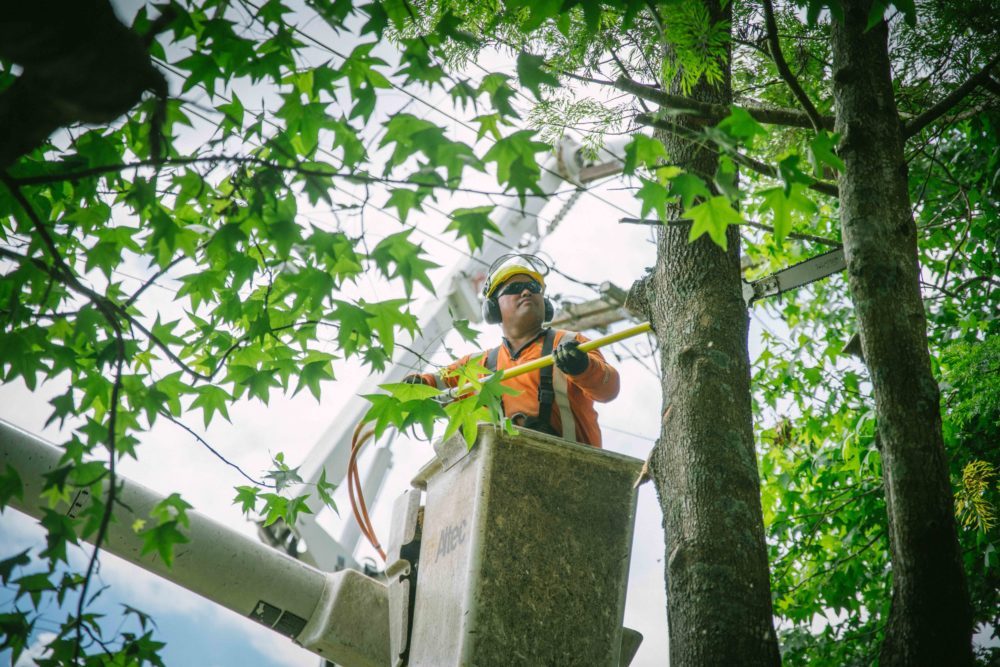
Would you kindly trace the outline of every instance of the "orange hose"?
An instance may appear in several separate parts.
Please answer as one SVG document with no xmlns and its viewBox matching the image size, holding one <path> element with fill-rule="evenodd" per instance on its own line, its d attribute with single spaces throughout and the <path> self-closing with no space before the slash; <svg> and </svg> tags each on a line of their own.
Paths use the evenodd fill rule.
<svg viewBox="0 0 1000 667">
<path fill-rule="evenodd" d="M 363 422 L 359 422 L 352 437 L 352 446 L 347 475 L 349 497 L 353 513 L 363 535 L 375 549 L 384 562 L 387 557 L 377 537 L 368 512 L 361 485 L 357 459 L 361 448 L 374 435 L 374 430 L 370 429 L 362 434 Z"/>
</svg>

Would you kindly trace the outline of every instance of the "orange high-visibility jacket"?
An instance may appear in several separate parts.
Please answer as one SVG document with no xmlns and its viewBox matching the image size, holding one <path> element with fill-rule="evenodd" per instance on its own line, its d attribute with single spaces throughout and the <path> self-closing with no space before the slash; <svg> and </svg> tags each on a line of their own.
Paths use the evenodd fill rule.
<svg viewBox="0 0 1000 667">
<path fill-rule="evenodd" d="M 588 353 L 590 363 L 586 371 L 576 376 L 565 375 L 557 367 L 553 367 L 553 381 L 558 390 L 561 375 L 565 379 L 566 393 L 570 410 L 574 418 L 576 442 L 602 447 L 602 439 L 594 402 L 607 402 L 617 397 L 620 389 L 619 373 L 606 361 L 599 351 L 593 350 Z M 533 418 L 539 414 L 538 394 L 540 379 L 540 371 L 536 370 L 504 381 L 504 385 L 519 391 L 518 395 L 504 395 L 502 399 L 505 416 L 511 417 L 519 413 Z M 504 370 L 541 358 L 545 329 L 536 338 L 519 351 L 512 351 L 505 338 L 497 357 L 497 370 Z M 421 376 L 424 383 L 441 388 L 457 386 L 457 378 L 446 372 L 442 374 L 425 374 Z M 559 406 L 554 404 L 550 421 L 555 433 L 564 434 Z M 451 370 L 468 362 L 475 355 L 468 355 L 448 366 Z M 559 345 L 563 337 L 571 332 L 556 330 L 553 350 Z M 488 351 L 479 353 L 479 363 L 485 365 Z M 575 339 L 582 343 L 590 340 L 577 332 Z"/>
</svg>

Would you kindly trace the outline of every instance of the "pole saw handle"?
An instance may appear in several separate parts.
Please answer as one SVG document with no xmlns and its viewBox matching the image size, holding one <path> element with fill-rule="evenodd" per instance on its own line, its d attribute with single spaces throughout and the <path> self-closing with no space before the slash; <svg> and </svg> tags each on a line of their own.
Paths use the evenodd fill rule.
<svg viewBox="0 0 1000 667">
<path fill-rule="evenodd" d="M 651 326 L 648 321 L 599 338 L 580 344 L 578 349 L 586 353 L 592 350 L 651 331 Z M 537 359 L 502 371 L 501 382 L 554 364 L 554 356 L 550 354 Z M 459 388 L 455 387 L 444 392 L 439 398 L 449 401 L 458 397 Z M 466 396 L 475 392 L 463 387 L 461 396 Z"/>
</svg>

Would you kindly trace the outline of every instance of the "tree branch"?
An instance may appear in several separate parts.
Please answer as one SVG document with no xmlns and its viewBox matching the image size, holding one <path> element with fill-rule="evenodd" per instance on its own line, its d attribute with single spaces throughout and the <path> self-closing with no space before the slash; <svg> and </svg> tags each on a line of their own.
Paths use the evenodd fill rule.
<svg viewBox="0 0 1000 667">
<path fill-rule="evenodd" d="M 157 272 L 140 286 L 125 302 L 123 305 L 124 308 L 128 308 L 135 303 L 144 291 L 154 284 L 161 277 L 188 257 L 181 255 Z"/>
<path fill-rule="evenodd" d="M 250 165 L 303 175 L 327 178 L 340 178 L 366 184 L 383 184 L 412 186 L 490 196 L 521 197 L 519 193 L 489 191 L 451 186 L 446 183 L 425 181 L 410 179 L 396 179 L 376 177 L 362 172 L 343 172 L 305 167 L 300 164 L 287 165 L 255 157 L 222 155 L 213 155 L 193 158 L 173 158 L 158 160 L 151 159 L 112 165 L 105 165 L 84 169 L 35 176 L 15 178 L 7 175 L 5 181 L 17 186 L 32 185 L 43 185 L 65 181 L 72 181 L 100 175 L 147 167 L 182 166 L 197 164 L 208 164 L 231 163 L 239 165 Z M 574 189 L 544 194 L 525 192 L 524 197 L 550 199 L 577 191 Z"/>
<path fill-rule="evenodd" d="M 978 86 L 984 84 L 988 86 L 991 79 L 990 73 L 1000 60 L 1000 56 L 996 56 L 979 72 L 971 77 L 965 82 L 930 108 L 905 124 L 903 131 L 904 140 L 910 138 L 921 131 L 925 127 L 935 121 L 960 102 Z"/>
<path fill-rule="evenodd" d="M 274 484 L 268 484 L 252 477 L 243 470 L 240 466 L 224 457 L 220 452 L 213 447 L 192 429 L 169 413 L 160 409 L 159 414 L 167 419 L 187 432 L 211 453 L 224 463 L 238 471 L 239 474 L 252 483 L 261 487 L 274 488 Z"/>
<path fill-rule="evenodd" d="M 730 115 L 730 108 L 724 105 L 698 101 L 690 98 L 665 92 L 659 88 L 638 82 L 623 76 L 617 78 L 612 85 L 618 89 L 659 105 L 668 109 L 693 112 L 709 122 L 717 122 Z M 790 109 L 749 106 L 740 106 L 756 120 L 763 123 L 793 127 L 814 128 L 813 122 L 808 115 L 798 110 Z M 831 116 L 824 116 L 817 118 L 822 129 L 833 130 L 835 119 Z"/>
<path fill-rule="evenodd" d="M 950 289 L 930 283 L 922 283 L 922 286 L 934 289 L 947 297 L 958 300 L 969 298 L 959 293 L 963 290 L 975 283 L 982 282 L 992 285 L 996 285 L 1000 286 L 1000 280 L 993 276 L 987 275 L 978 275 L 965 279 Z"/>
<path fill-rule="evenodd" d="M 689 224 L 693 221 L 688 218 L 677 218 L 666 222 L 655 219 L 648 219 L 624 217 L 619 219 L 619 223 L 647 225 L 651 226 Z M 790 232 L 786 234 L 787 238 L 811 242 L 837 248 L 842 247 L 842 243 L 833 239 L 802 233 Z M 741 225 L 773 233 L 775 229 L 771 226 L 757 222 L 746 220 Z"/>
<path fill-rule="evenodd" d="M 630 80 L 634 80 L 623 61 L 620 58 L 614 48 L 610 48 L 609 51 L 614 61 L 618 67 L 623 78 L 627 78 Z M 646 113 L 651 113 L 651 111 L 643 98 L 638 98 L 638 99 L 640 105 Z"/>
<path fill-rule="evenodd" d="M 120 321 L 110 309 L 95 303 L 114 332 L 116 345 L 115 372 L 108 415 L 108 435 L 107 448 L 109 452 L 109 477 L 105 505 L 97 533 L 93 544 L 94 548 L 84 578 L 78 603 L 75 622 L 76 628 L 76 643 L 74 647 L 74 664 L 76 664 L 82 642 L 83 610 L 86 603 L 86 596 L 112 516 L 117 492 L 116 463 L 116 430 L 123 371 L 126 353 L 123 333 Z M 30 216 L 34 212 L 27 209 Z M 57 252 L 58 261 L 62 261 Z"/>
<path fill-rule="evenodd" d="M 636 123 L 664 130 L 692 141 L 691 131 L 675 123 L 666 120 L 656 119 L 644 114 L 635 116 Z M 775 179 L 780 178 L 778 171 L 774 167 L 737 152 L 726 152 L 735 162 L 758 173 Z M 831 197 L 839 197 L 839 191 L 836 184 L 815 180 L 806 186 L 815 191 Z"/>
<path fill-rule="evenodd" d="M 772 0 L 764 0 L 763 4 L 765 21 L 767 29 L 767 36 L 772 58 L 782 78 L 790 88 L 793 94 L 802 106 L 810 120 L 813 128 L 818 132 L 823 126 L 823 121 L 818 111 L 802 88 L 794 74 L 789 68 L 781 50 L 776 21 L 774 16 Z"/>
</svg>

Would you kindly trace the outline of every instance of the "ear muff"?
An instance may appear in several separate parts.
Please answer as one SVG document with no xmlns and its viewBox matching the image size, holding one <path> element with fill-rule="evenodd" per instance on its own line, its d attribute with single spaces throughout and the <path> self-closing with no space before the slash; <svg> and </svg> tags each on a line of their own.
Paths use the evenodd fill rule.
<svg viewBox="0 0 1000 667">
<path fill-rule="evenodd" d="M 489 324 L 497 324 L 501 323 L 501 315 L 499 305 L 496 299 L 492 298 L 487 298 L 482 301 L 481 307 L 482 309 L 482 316 L 484 321 Z"/>
<path fill-rule="evenodd" d="M 551 300 L 547 298 L 544 298 L 544 322 L 550 322 L 554 317 L 554 306 Z"/>
</svg>

